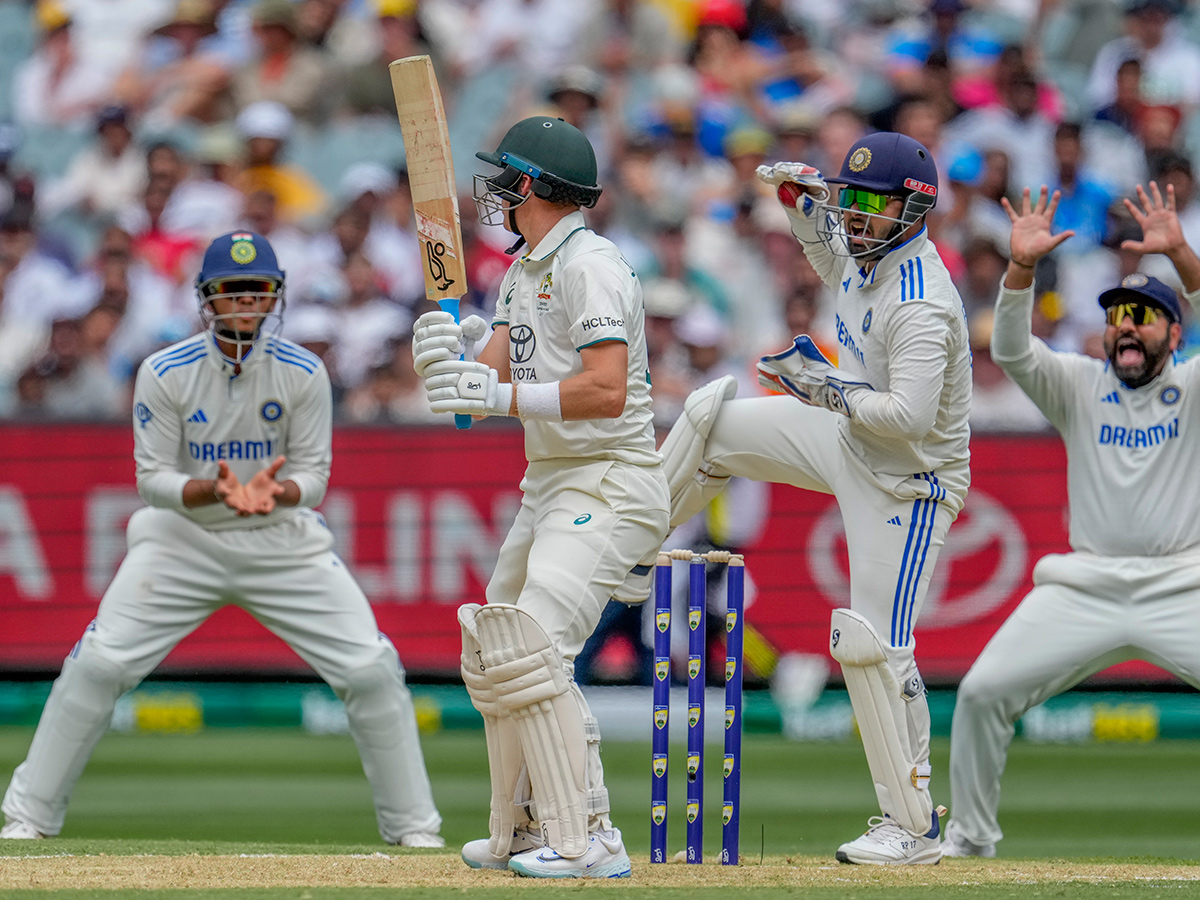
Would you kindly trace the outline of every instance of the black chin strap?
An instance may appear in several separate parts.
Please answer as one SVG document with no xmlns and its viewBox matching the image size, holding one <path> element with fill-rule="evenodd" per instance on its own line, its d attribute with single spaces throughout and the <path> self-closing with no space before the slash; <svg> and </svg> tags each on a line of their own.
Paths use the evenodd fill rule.
<svg viewBox="0 0 1200 900">
<path fill-rule="evenodd" d="M 517 240 L 505 251 L 506 255 L 514 255 L 525 243 L 525 238 L 522 236 L 518 236 Z"/>
</svg>

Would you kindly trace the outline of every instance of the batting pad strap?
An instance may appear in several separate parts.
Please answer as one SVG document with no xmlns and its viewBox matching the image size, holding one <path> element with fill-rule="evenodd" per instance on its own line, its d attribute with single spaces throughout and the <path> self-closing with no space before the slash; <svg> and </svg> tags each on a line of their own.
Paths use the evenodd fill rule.
<svg viewBox="0 0 1200 900">
<path fill-rule="evenodd" d="M 586 852 L 588 843 L 588 809 L 592 802 L 588 795 L 587 775 L 589 743 L 584 702 L 565 672 L 563 659 L 539 624 L 523 610 L 507 604 L 487 604 L 476 615 L 482 662 L 501 705 L 508 711 L 519 737 L 537 804 L 537 811 L 548 845 L 565 858 L 578 858 Z"/>
<path fill-rule="evenodd" d="M 847 609 L 835 609 L 831 617 L 830 653 L 840 664 L 882 810 L 915 836 L 928 833 L 932 822 L 933 804 L 928 788 L 930 766 L 915 764 L 907 737 L 908 724 L 904 692 L 888 663 L 884 645 L 875 630 L 862 615 Z"/>
<path fill-rule="evenodd" d="M 560 382 L 547 383 L 519 383 L 516 390 L 517 400 L 517 415 L 523 419 L 531 419 L 563 422 L 561 407 Z"/>
<path fill-rule="evenodd" d="M 736 395 L 737 383 L 735 376 L 729 375 L 713 381 L 692 392 L 685 402 L 683 414 L 679 416 L 662 445 L 663 469 L 667 479 L 671 500 L 671 527 L 677 526 L 705 508 L 721 492 L 728 480 L 728 475 L 719 475 L 704 459 L 705 446 L 721 404 Z"/>
</svg>

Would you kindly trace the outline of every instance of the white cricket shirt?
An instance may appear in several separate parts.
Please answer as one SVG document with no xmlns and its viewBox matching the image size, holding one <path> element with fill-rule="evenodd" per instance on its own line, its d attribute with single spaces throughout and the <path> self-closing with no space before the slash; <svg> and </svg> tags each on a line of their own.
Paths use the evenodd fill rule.
<svg viewBox="0 0 1200 900">
<path fill-rule="evenodd" d="M 208 330 L 151 355 L 138 369 L 134 400 L 135 458 L 139 493 L 148 505 L 176 510 L 203 527 L 214 530 L 254 528 L 281 521 L 304 507 L 315 507 L 323 499 L 331 467 L 332 403 L 328 374 L 320 358 L 286 339 L 273 336 L 262 337 L 242 362 L 240 375 L 217 348 L 214 335 Z M 187 480 L 216 478 L 219 460 L 225 460 L 243 484 L 280 454 L 288 458 L 276 480 L 294 480 L 302 493 L 297 507 L 278 507 L 268 515 L 242 518 L 222 503 L 186 510 L 181 497 Z"/>
<path fill-rule="evenodd" d="M 645 334 L 642 289 L 635 273 L 612 242 L 587 229 L 581 212 L 573 212 L 562 219 L 530 253 L 514 262 L 502 281 L 492 325 L 508 325 L 510 364 L 513 384 L 561 382 L 583 371 L 580 350 L 605 341 L 621 341 L 628 346 L 627 397 L 621 417 L 559 422 L 529 419 L 524 421 L 526 458 L 530 461 L 553 459 L 612 459 L 639 465 L 658 465 L 662 460 L 655 447 Z"/>
<path fill-rule="evenodd" d="M 1130 389 L 1117 378 L 1107 361 L 1053 350 L 1030 334 L 1034 289 L 1011 291 L 1001 287 L 997 301 L 993 335 L 993 358 L 1030 397 L 1063 437 L 1068 457 L 1069 541 L 1074 550 L 1108 556 L 1158 556 L 1177 553 L 1200 544 L 1200 478 L 1200 440 L 1187 437 L 1187 423 L 1200 400 L 1200 364 L 1169 359 L 1160 375 L 1141 388 Z"/>
<path fill-rule="evenodd" d="M 874 392 L 856 392 L 851 402 L 851 418 L 840 417 L 844 441 L 877 474 L 900 477 L 935 472 L 939 484 L 949 492 L 948 501 L 960 509 L 969 484 L 969 412 L 971 393 L 971 361 L 964 307 L 950 276 L 924 229 L 883 256 L 868 273 L 854 259 L 833 254 L 817 234 L 813 218 L 792 226 L 817 274 L 836 293 L 836 339 L 839 345 L 838 368 L 870 384 Z"/>
</svg>

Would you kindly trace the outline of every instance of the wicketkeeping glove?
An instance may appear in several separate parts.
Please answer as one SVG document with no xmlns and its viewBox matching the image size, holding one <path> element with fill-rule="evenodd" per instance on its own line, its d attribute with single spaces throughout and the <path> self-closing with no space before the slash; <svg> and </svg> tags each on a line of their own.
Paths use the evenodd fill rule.
<svg viewBox="0 0 1200 900">
<path fill-rule="evenodd" d="M 790 217 L 804 220 L 811 217 L 821 203 L 828 202 L 831 193 L 819 170 L 802 163 L 780 162 L 772 166 L 762 165 L 756 169 L 757 178 L 775 187 L 778 200 Z"/>
<path fill-rule="evenodd" d="M 414 369 L 419 376 L 426 377 L 429 365 L 438 362 L 459 359 L 486 333 L 487 326 L 483 319 L 477 316 L 469 316 L 460 323 L 455 322 L 453 316 L 444 311 L 433 311 L 424 314 L 416 320 L 412 342 Z"/>
<path fill-rule="evenodd" d="M 427 366 L 426 388 L 431 410 L 436 413 L 447 412 L 477 416 L 488 415 L 508 415 L 512 394 L 511 384 L 500 385 L 497 371 L 482 363 L 455 359 L 431 363 Z"/>
<path fill-rule="evenodd" d="M 807 405 L 819 406 L 848 417 L 851 415 L 850 399 L 854 392 L 873 389 L 870 385 L 833 366 L 807 334 L 794 338 L 793 346 L 780 353 L 761 357 L 756 367 L 760 384 L 772 390 L 782 391 L 796 397 Z"/>
</svg>

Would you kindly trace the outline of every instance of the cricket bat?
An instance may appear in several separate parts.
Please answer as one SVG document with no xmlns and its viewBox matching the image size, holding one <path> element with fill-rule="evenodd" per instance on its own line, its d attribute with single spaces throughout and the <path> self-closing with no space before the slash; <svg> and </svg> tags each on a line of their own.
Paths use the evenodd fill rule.
<svg viewBox="0 0 1200 900">
<path fill-rule="evenodd" d="M 389 66 L 398 117 L 403 139 L 417 231 L 421 249 L 427 298 L 435 301 L 458 322 L 460 301 L 467 291 L 464 249 L 447 121 L 441 95 L 429 55 L 420 55 L 392 61 Z M 471 416 L 455 415 L 456 428 L 470 428 Z"/>
</svg>

